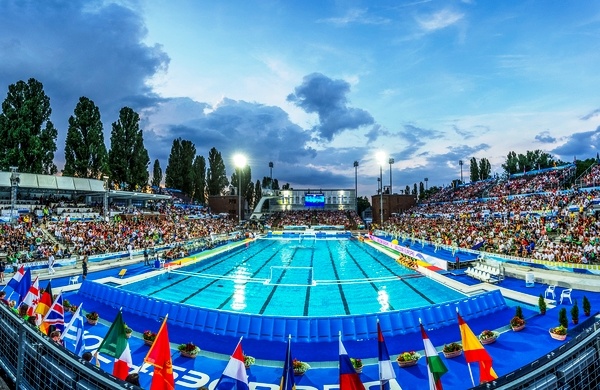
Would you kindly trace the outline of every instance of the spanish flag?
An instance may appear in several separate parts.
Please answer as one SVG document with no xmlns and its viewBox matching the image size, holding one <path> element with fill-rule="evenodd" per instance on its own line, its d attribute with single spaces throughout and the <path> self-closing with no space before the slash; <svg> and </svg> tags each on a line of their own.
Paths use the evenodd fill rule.
<svg viewBox="0 0 600 390">
<path fill-rule="evenodd" d="M 492 368 L 492 359 L 479 340 L 459 314 L 457 313 L 463 348 L 465 358 L 468 363 L 478 362 L 479 366 L 480 384 L 499 378 Z"/>
<path fill-rule="evenodd" d="M 144 360 L 145 362 L 154 366 L 153 376 L 150 390 L 174 390 L 174 382 L 171 353 L 166 322 L 168 316 L 167 314 L 158 332 L 155 340 Z"/>
</svg>

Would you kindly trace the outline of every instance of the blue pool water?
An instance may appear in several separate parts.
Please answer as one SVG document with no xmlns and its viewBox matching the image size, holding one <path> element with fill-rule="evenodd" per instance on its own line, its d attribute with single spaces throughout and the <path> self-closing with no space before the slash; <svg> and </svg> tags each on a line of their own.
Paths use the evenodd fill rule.
<svg viewBox="0 0 600 390">
<path fill-rule="evenodd" d="M 378 313 L 427 306 L 465 297 L 464 295 L 426 278 L 414 271 L 398 264 L 395 260 L 379 252 L 368 245 L 352 239 L 326 240 L 262 239 L 168 273 L 124 286 L 124 289 L 151 297 L 208 308 L 234 312 L 282 316 L 308 316 L 312 317 Z"/>
</svg>

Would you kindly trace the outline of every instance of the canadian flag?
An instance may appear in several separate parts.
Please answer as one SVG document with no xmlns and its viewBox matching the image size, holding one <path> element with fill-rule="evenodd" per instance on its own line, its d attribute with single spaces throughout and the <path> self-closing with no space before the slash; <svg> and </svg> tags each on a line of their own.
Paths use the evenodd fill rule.
<svg viewBox="0 0 600 390">
<path fill-rule="evenodd" d="M 39 287 L 38 277 L 36 277 L 23 301 L 23 303 L 29 306 L 26 314 L 29 316 L 35 315 L 35 309 L 38 303 L 40 298 Z"/>
</svg>

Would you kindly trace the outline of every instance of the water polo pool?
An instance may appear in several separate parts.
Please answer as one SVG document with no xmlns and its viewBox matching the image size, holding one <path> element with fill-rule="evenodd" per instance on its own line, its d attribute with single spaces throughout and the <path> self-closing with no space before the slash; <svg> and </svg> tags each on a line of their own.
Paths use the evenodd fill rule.
<svg viewBox="0 0 600 390">
<path fill-rule="evenodd" d="M 399 264 L 393 259 L 368 245 L 351 238 L 335 239 L 278 239 L 259 239 L 193 264 L 137 282 L 125 285 L 122 289 L 147 297 L 209 309 L 239 313 L 273 316 L 300 317 L 324 317 L 367 314 L 406 310 L 434 305 L 465 298 L 462 294 L 427 278 L 416 272 Z"/>
</svg>

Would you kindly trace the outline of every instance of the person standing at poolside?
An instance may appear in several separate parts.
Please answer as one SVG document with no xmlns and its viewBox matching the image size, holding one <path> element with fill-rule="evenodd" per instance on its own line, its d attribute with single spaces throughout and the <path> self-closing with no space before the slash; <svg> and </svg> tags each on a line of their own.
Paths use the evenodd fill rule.
<svg viewBox="0 0 600 390">
<path fill-rule="evenodd" d="M 54 268 L 53 267 L 55 262 L 55 258 L 53 253 L 52 252 L 49 254 L 48 261 L 48 266 L 49 274 L 54 274 L 55 272 Z"/>
<path fill-rule="evenodd" d="M 82 279 L 85 280 L 87 276 L 88 270 L 88 257 L 86 254 L 83 258 L 82 263 Z"/>
</svg>

